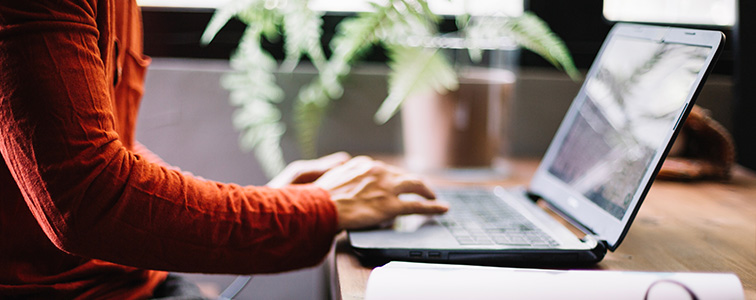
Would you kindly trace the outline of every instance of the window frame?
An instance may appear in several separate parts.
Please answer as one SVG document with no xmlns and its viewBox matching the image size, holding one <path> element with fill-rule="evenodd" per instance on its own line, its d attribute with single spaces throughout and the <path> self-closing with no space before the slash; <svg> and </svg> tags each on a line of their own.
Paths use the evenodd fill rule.
<svg viewBox="0 0 756 300">
<path fill-rule="evenodd" d="M 236 20 L 231 20 L 218 34 L 210 45 L 202 46 L 199 42 L 200 37 L 215 10 L 206 8 L 142 7 L 145 29 L 145 54 L 156 57 L 228 59 L 233 52 L 244 29 L 244 24 Z M 585 0 L 565 1 L 531 0 L 525 2 L 525 9 L 534 12 L 546 21 L 549 25 L 565 42 L 572 54 L 578 68 L 587 69 L 592 62 L 609 30 L 614 23 L 604 19 L 602 1 Z M 732 74 L 732 52 L 731 39 L 727 39 L 724 52 L 713 72 L 719 74 Z M 331 39 L 337 23 L 350 14 L 341 12 L 325 13 L 324 20 L 324 32 L 323 37 L 326 42 Z M 540 57 L 524 50 L 521 56 L 521 66 L 549 67 L 548 63 Z M 280 43 L 266 42 L 265 48 L 270 51 L 277 59 L 283 59 L 283 49 Z M 375 49 L 366 56 L 367 61 L 384 62 L 386 58 L 381 49 Z M 722 29 L 729 38 L 733 29 L 719 26 L 698 26 L 682 25 L 688 27 Z M 442 30 L 453 30 L 454 24 L 452 18 L 446 17 L 442 23 Z M 670 24 L 657 24 L 668 26 Z"/>
</svg>

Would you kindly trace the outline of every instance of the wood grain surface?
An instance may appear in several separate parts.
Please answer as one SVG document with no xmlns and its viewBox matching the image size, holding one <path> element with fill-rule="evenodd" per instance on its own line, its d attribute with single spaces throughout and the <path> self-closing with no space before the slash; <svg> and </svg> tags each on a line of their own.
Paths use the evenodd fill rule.
<svg viewBox="0 0 756 300">
<path fill-rule="evenodd" d="M 683 182 L 655 181 L 626 238 L 615 252 L 608 253 L 604 259 L 592 268 L 601 270 L 663 271 L 674 272 L 731 272 L 739 277 L 744 287 L 746 299 L 756 299 L 756 174 L 742 168 L 736 168 L 732 179 L 725 182 Z M 334 299 L 363 299 L 366 285 L 371 269 L 360 264 L 345 241 L 345 234 L 337 239 L 335 257 L 330 261 L 333 274 L 332 292 Z M 487 182 L 487 184 L 514 185 L 525 185 L 537 168 L 537 161 L 529 160 L 510 161 L 512 173 L 506 179 Z M 444 183 L 451 180 L 440 178 L 426 178 L 433 183 Z"/>
</svg>

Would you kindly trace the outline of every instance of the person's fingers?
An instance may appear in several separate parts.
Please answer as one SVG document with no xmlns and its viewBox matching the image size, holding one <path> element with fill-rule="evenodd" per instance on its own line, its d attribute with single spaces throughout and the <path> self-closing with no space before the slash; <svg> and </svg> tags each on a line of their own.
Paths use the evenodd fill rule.
<svg viewBox="0 0 756 300">
<path fill-rule="evenodd" d="M 387 171 L 392 173 L 395 174 L 403 174 L 407 172 L 401 168 L 398 167 L 393 165 L 386 164 L 385 168 L 386 168 Z"/>
<path fill-rule="evenodd" d="M 441 214 L 447 212 L 449 208 L 446 204 L 434 201 L 412 201 L 408 202 L 402 202 L 400 213 L 401 215 L 412 214 Z"/>
<path fill-rule="evenodd" d="M 348 153 L 344 152 L 337 152 L 332 154 L 318 158 L 313 160 L 301 161 L 299 166 L 297 166 L 299 172 L 299 176 L 310 174 L 319 174 L 321 175 L 329 170 L 341 165 L 342 165 L 351 159 L 351 157 Z"/>
<path fill-rule="evenodd" d="M 310 170 L 297 174 L 295 178 L 291 180 L 293 185 L 294 184 L 301 184 L 310 183 L 316 180 L 322 176 L 327 170 Z"/>
<path fill-rule="evenodd" d="M 317 160 L 321 166 L 325 169 L 329 169 L 334 167 L 345 163 L 351 159 L 351 155 L 346 152 L 340 151 L 342 152 L 336 152 L 329 155 L 324 156 L 318 159 Z"/>
<path fill-rule="evenodd" d="M 412 176 L 408 175 L 404 175 L 399 177 L 397 182 L 394 187 L 394 192 L 396 195 L 409 193 L 418 195 L 423 197 L 427 199 L 435 199 L 436 197 L 434 192 L 421 180 Z"/>
<path fill-rule="evenodd" d="M 360 173 L 368 173 L 373 166 L 375 162 L 370 158 L 366 156 L 358 156 L 350 159 L 342 164 L 338 166 L 334 167 L 334 169 L 338 169 L 339 176 L 354 176 Z"/>
<path fill-rule="evenodd" d="M 356 156 L 349 160 L 349 163 L 353 163 L 357 164 L 366 163 L 375 162 L 375 160 L 368 156 L 360 155 L 361 156 Z"/>
<path fill-rule="evenodd" d="M 347 162 L 351 157 L 347 152 L 337 152 L 332 154 L 315 159 L 309 160 L 299 160 L 291 163 L 275 178 L 268 183 L 268 186 L 279 187 L 290 184 L 297 184 L 310 183 L 316 180 L 326 172 Z"/>
</svg>

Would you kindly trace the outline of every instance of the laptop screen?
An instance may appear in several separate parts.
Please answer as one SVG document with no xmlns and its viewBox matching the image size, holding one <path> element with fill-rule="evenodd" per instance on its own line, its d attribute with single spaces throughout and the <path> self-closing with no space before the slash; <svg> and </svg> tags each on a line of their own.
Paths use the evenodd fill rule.
<svg viewBox="0 0 756 300">
<path fill-rule="evenodd" d="M 531 183 L 531 190 L 544 198 L 605 240 L 612 249 L 621 241 L 660 164 L 680 121 L 689 108 L 721 44 L 722 36 L 719 32 L 648 26 L 621 24 L 614 27 L 591 68 L 579 93 L 569 110 Z"/>
<path fill-rule="evenodd" d="M 705 47 L 670 43 L 627 37 L 613 38 L 604 51 L 597 73 L 586 82 L 587 99 L 581 103 L 576 119 L 570 126 L 555 158 L 548 168 L 548 172 L 566 183 L 615 218 L 622 219 L 653 159 L 667 142 L 667 134 L 686 104 L 688 96 L 711 48 Z"/>
</svg>

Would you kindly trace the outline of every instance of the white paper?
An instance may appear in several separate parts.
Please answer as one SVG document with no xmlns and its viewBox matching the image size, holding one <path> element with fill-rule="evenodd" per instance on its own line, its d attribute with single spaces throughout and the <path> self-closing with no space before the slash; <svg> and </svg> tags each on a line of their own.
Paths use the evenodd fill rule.
<svg viewBox="0 0 756 300">
<path fill-rule="evenodd" d="M 374 269 L 369 278 L 366 291 L 366 300 L 399 299 L 666 299 L 745 299 L 741 282 L 735 274 L 725 273 L 674 273 L 591 270 L 574 270 L 566 271 L 531 269 L 487 267 L 399 262 L 391 262 L 384 266 Z"/>
</svg>

